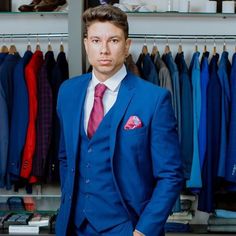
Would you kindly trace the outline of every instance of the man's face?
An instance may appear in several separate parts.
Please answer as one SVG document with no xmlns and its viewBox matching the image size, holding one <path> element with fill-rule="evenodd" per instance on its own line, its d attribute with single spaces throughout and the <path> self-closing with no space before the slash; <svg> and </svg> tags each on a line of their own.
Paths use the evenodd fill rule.
<svg viewBox="0 0 236 236">
<path fill-rule="evenodd" d="M 87 30 L 87 38 L 84 39 L 85 48 L 88 56 L 88 59 L 93 68 L 95 75 L 100 81 L 104 81 L 116 73 L 122 66 L 128 53 L 130 45 L 130 39 L 125 39 L 124 33 L 121 29 L 114 25 L 108 22 L 98 22 L 93 23 Z"/>
</svg>

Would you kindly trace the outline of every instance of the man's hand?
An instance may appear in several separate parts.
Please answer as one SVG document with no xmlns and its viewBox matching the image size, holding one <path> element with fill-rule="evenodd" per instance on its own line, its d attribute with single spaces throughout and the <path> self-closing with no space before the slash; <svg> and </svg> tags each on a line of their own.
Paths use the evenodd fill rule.
<svg viewBox="0 0 236 236">
<path fill-rule="evenodd" d="M 144 234 L 140 233 L 139 232 L 135 230 L 133 233 L 133 236 L 144 236 Z"/>
</svg>

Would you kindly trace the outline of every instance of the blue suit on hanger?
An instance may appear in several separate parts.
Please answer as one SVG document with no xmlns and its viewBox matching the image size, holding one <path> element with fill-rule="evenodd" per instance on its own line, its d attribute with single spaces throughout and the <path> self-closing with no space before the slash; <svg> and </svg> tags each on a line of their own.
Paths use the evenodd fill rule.
<svg viewBox="0 0 236 236">
<path fill-rule="evenodd" d="M 217 175 L 224 178 L 226 175 L 226 163 L 227 165 L 226 159 L 228 144 L 229 129 L 230 109 L 231 98 L 230 93 L 229 75 L 231 70 L 231 65 L 228 58 L 228 52 L 224 51 L 221 56 L 221 60 L 220 58 L 218 73 L 219 79 L 221 86 L 222 95 L 221 100 L 221 126 L 220 147 L 220 153 L 218 167 L 218 171 Z"/>
<path fill-rule="evenodd" d="M 181 140 L 180 144 L 181 148 L 181 154 L 183 162 L 184 172 L 184 177 L 187 179 L 191 178 L 190 177 L 192 165 L 193 151 L 193 118 L 192 91 L 191 82 L 189 76 L 189 71 L 186 63 L 184 57 L 184 53 L 182 52 L 177 54 L 175 58 L 175 62 L 178 67 L 179 75 L 180 87 L 181 109 L 182 112 L 181 117 Z"/>
<path fill-rule="evenodd" d="M 207 90 L 207 142 L 206 157 L 203 164 L 202 171 L 202 187 L 199 194 L 198 206 L 198 210 L 206 212 L 213 212 L 215 204 L 214 201 L 214 192 L 217 187 L 217 171 L 219 159 L 220 152 L 221 120 L 221 101 L 222 95 L 221 86 L 217 71 L 218 71 L 218 64 L 219 54 L 215 53 L 217 54 L 213 55 L 209 65 L 209 69 L 210 77 Z"/>
<path fill-rule="evenodd" d="M 160 236 L 164 235 L 164 224 L 167 218 L 170 213 L 182 186 L 182 167 L 179 152 L 179 145 L 174 115 L 171 104 L 171 98 L 169 92 L 143 80 L 130 73 L 128 73 L 121 83 L 117 99 L 112 109 L 111 121 L 107 127 L 110 129 L 108 133 L 109 137 L 109 154 L 114 185 L 122 206 L 133 226 L 148 236 L 156 235 Z M 60 151 L 59 155 L 62 192 L 61 207 L 57 218 L 56 233 L 59 236 L 63 236 L 68 235 L 71 214 L 74 207 L 74 202 L 72 197 L 78 183 L 78 163 L 82 150 L 80 145 L 81 141 L 81 122 L 87 88 L 92 76 L 91 74 L 87 74 L 71 79 L 63 83 L 59 92 L 57 109 L 62 129 Z M 130 117 L 134 115 L 140 118 L 143 125 L 141 128 L 130 130 L 125 130 L 124 127 Z M 96 149 L 96 157 L 102 157 L 105 150 Z M 103 219 L 103 221 L 109 221 L 113 219 Z M 95 133 L 97 139 L 100 133 Z M 95 210 L 100 210 L 100 206 Z"/>
<path fill-rule="evenodd" d="M 25 68 L 28 63 L 33 55 L 31 51 L 26 51 L 23 57 L 15 67 L 14 72 L 13 81 L 13 101 L 12 112 L 11 125 L 9 141 L 9 148 L 8 167 L 8 171 L 10 175 L 10 179 L 13 181 L 18 180 L 20 175 L 21 159 L 22 152 L 24 147 L 26 135 L 28 124 L 28 118 L 29 114 L 28 109 L 29 109 L 28 98 L 28 93 L 24 73 Z"/>
<path fill-rule="evenodd" d="M 200 79 L 201 95 L 201 109 L 200 116 L 199 131 L 198 135 L 199 149 L 199 156 L 201 170 L 206 156 L 207 136 L 207 89 L 209 81 L 210 76 L 209 73 L 209 67 L 208 62 L 209 52 L 205 51 L 202 56 L 201 63 L 201 68 L 200 75 L 201 81 Z"/>
<path fill-rule="evenodd" d="M 230 76 L 230 84 L 231 86 L 230 91 L 231 101 L 230 108 L 231 112 L 230 114 L 229 135 L 229 141 L 226 159 L 226 175 L 225 177 L 227 181 L 230 181 L 234 183 L 235 186 L 236 180 L 236 93 L 235 95 L 236 87 L 236 53 L 234 53 L 232 59 L 232 68 Z"/>
<path fill-rule="evenodd" d="M 196 51 L 193 55 L 190 65 L 190 70 L 192 83 L 193 107 L 193 155 L 192 168 L 190 178 L 187 182 L 187 187 L 192 188 L 196 188 L 196 191 L 198 191 L 197 189 L 202 187 L 201 172 L 199 156 L 199 152 L 198 133 L 200 120 L 201 102 L 201 98 L 200 77 L 200 68 L 199 57 L 200 53 Z"/>
<path fill-rule="evenodd" d="M 8 54 L 5 59 L 0 68 L 0 112 L 1 116 L 0 121 L 0 188 L 7 187 L 5 188 L 10 189 L 11 187 L 9 175 L 7 172 L 8 157 L 9 135 L 10 124 L 12 112 L 13 92 L 12 80 L 13 78 L 14 68 L 20 58 L 19 54 Z"/>
</svg>

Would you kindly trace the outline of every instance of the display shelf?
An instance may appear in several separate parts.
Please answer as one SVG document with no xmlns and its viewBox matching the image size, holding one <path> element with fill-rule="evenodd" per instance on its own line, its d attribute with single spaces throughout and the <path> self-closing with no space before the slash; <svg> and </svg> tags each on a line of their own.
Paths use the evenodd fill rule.
<svg viewBox="0 0 236 236">
<path fill-rule="evenodd" d="M 0 211 L 3 212 L 7 212 L 24 211 L 28 211 L 30 208 L 30 211 L 57 211 L 60 205 L 61 197 L 59 196 L 49 196 L 51 197 L 45 196 L 41 196 L 33 197 L 29 196 L 25 197 L 20 197 L 16 195 L 14 196 L 0 199 Z M 14 204 L 16 201 L 16 204 L 19 204 L 19 210 L 18 208 L 14 208 Z"/>
<path fill-rule="evenodd" d="M 1 198 L 14 197 L 12 196 L 16 197 L 14 196 L 21 197 L 31 197 L 35 198 L 36 197 L 38 198 L 39 197 L 52 198 L 56 197 L 54 198 L 59 198 L 62 196 L 59 194 L 40 194 L 42 195 L 36 194 L 1 194 L 0 197 Z"/>
<path fill-rule="evenodd" d="M 56 11 L 46 12 L 22 12 L 16 11 L 18 12 L 0 12 L 0 15 L 68 15 L 68 12 L 63 12 L 65 11 L 59 12 L 61 11 L 57 12 Z"/>
<path fill-rule="evenodd" d="M 55 235 L 55 232 L 54 231 L 50 232 L 49 230 L 45 229 L 40 229 L 40 233 L 37 235 L 43 236 L 47 236 L 51 235 L 49 236 Z M 8 230 L 0 230 L 0 236 L 4 236 L 9 235 Z M 25 234 L 11 234 L 11 236 L 16 236 L 23 235 L 25 236 Z M 27 234 L 27 236 L 32 236 L 30 235 L 34 236 L 33 235 L 35 236 L 35 234 Z"/>
<path fill-rule="evenodd" d="M 174 11 L 172 12 L 125 12 L 130 16 L 134 16 L 145 17 L 149 16 L 160 17 L 209 17 L 226 18 L 236 18 L 236 14 L 234 13 L 213 13 L 195 12 L 180 12 Z"/>
</svg>

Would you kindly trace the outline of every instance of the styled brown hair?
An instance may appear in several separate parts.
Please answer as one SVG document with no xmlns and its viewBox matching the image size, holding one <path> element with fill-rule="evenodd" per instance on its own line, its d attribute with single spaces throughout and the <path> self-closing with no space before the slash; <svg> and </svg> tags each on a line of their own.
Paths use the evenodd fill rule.
<svg viewBox="0 0 236 236">
<path fill-rule="evenodd" d="M 116 7 L 108 4 L 104 4 L 106 5 L 100 5 L 96 7 L 92 8 L 88 8 L 83 14 L 82 19 L 83 17 L 84 27 L 84 35 L 86 38 L 89 26 L 95 22 L 104 22 L 108 21 L 123 30 L 126 40 L 128 37 L 128 32 L 129 28 L 128 25 L 127 16 L 123 11 Z"/>
</svg>

